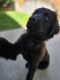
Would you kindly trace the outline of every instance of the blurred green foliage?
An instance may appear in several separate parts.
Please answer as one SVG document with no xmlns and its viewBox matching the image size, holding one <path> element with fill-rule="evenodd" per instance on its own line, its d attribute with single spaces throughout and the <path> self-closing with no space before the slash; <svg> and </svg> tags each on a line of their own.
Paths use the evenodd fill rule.
<svg viewBox="0 0 60 80">
<path fill-rule="evenodd" d="M 13 29 L 23 27 L 24 29 L 27 22 L 30 15 L 31 14 L 26 13 L 22 13 L 14 11 L 0 11 L 0 31 Z"/>
<path fill-rule="evenodd" d="M 0 3 L 5 4 L 9 4 L 14 2 L 14 0 L 0 0 Z"/>
</svg>

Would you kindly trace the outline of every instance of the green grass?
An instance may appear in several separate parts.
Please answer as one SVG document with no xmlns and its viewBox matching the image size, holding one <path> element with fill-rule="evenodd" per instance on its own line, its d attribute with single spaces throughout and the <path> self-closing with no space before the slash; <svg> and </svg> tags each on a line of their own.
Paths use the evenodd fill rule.
<svg viewBox="0 0 60 80">
<path fill-rule="evenodd" d="M 31 14 L 25 13 L 21 13 L 14 11 L 0 11 L 0 31 L 5 30 L 7 30 L 17 28 L 24 27 L 25 28 L 27 22 L 30 15 Z"/>
</svg>

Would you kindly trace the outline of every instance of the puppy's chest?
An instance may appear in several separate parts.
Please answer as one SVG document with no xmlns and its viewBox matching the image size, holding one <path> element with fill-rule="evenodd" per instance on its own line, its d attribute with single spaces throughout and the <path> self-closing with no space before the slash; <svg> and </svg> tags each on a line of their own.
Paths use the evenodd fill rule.
<svg viewBox="0 0 60 80">
<path fill-rule="evenodd" d="M 35 51 L 40 51 L 41 47 L 41 44 L 36 42 L 32 40 L 30 40 L 27 42 L 28 50 L 30 51 L 37 52 Z"/>
</svg>

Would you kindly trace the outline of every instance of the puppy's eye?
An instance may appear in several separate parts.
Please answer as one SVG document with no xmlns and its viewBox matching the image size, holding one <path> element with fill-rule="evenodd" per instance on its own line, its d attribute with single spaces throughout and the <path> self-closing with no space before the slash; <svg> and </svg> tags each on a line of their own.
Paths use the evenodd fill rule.
<svg viewBox="0 0 60 80">
<path fill-rule="evenodd" d="M 46 13 L 44 14 L 46 21 L 49 21 L 49 17 L 48 13 Z"/>
</svg>

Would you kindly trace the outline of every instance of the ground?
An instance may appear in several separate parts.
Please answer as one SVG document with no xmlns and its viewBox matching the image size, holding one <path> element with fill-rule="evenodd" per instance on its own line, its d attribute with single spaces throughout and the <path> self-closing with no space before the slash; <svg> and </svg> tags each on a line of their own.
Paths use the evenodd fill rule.
<svg viewBox="0 0 60 80">
<path fill-rule="evenodd" d="M 58 35 L 57 35 L 53 38 L 50 40 L 46 42 L 47 46 L 50 56 L 50 63 L 49 67 L 45 70 L 40 70 L 38 69 L 35 74 L 34 79 L 35 80 L 60 80 L 60 34 Z M 26 80 L 26 76 L 28 71 L 29 70 L 25 68 L 25 63 L 27 62 L 23 59 L 22 55 L 18 55 L 17 60 L 16 61 L 8 60 L 3 59 L 5 58 L 0 58 L 0 80 Z M 7 39 L 11 42 L 14 43 L 19 36 L 26 31 L 22 29 L 14 29 L 16 30 L 2 32 L 0 33 L 0 37 L 3 37 Z"/>
</svg>

